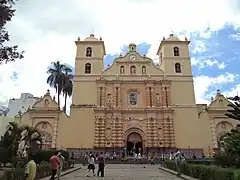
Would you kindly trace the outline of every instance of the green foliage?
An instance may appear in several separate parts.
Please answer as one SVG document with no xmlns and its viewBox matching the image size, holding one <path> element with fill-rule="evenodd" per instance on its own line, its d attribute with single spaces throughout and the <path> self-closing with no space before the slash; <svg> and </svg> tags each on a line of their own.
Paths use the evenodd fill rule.
<svg viewBox="0 0 240 180">
<path fill-rule="evenodd" d="M 239 102 L 235 102 L 232 104 L 230 104 L 227 106 L 232 108 L 230 109 L 228 109 L 226 114 L 225 112 L 225 115 L 232 119 L 234 119 L 240 121 L 240 104 Z"/>
<path fill-rule="evenodd" d="M 15 168 L 17 169 L 7 171 L 5 172 L 4 177 L 1 178 L 1 180 L 25 180 L 24 173 L 25 169 L 23 168 Z M 50 175 L 51 174 L 51 170 L 50 170 L 48 162 L 44 162 L 37 166 L 37 175 L 36 179 L 44 178 L 45 177 Z M 69 162 L 64 162 L 63 170 L 66 170 L 71 168 L 71 163 Z"/>
<path fill-rule="evenodd" d="M 8 32 L 5 27 L 6 23 L 10 21 L 14 15 L 15 11 L 15 9 L 13 9 L 13 6 L 17 0 L 1 0 L 0 3 L 0 64 L 4 63 L 3 62 L 7 63 L 8 62 L 13 61 L 16 59 L 22 59 L 23 57 L 23 52 L 18 52 L 18 47 L 17 45 L 11 46 L 4 44 L 9 41 L 10 41 L 10 38 Z"/>
<path fill-rule="evenodd" d="M 195 160 L 191 159 L 190 161 L 190 159 L 185 161 L 189 164 L 193 164 L 206 165 L 214 165 L 215 164 L 215 160 L 213 159 L 209 159 Z"/>
<path fill-rule="evenodd" d="M 25 130 L 27 130 L 28 134 L 28 136 L 24 139 L 28 145 L 29 144 L 31 148 L 32 143 L 38 141 L 42 142 L 41 141 L 41 135 L 39 131 L 38 133 L 38 130 L 32 127 L 26 126 L 20 126 L 16 123 L 14 122 L 10 122 L 4 134 L 1 138 L 0 145 L 0 162 L 4 163 L 5 164 L 9 162 L 12 162 L 12 158 L 16 156 L 17 156 L 17 151 L 19 142 L 21 138 L 21 133 Z"/>
<path fill-rule="evenodd" d="M 180 166 L 181 173 L 191 177 L 203 180 L 236 180 L 236 175 L 234 169 L 227 168 L 223 168 L 216 166 L 208 166 L 197 164 L 195 164 L 181 163 Z M 164 167 L 172 170 L 176 171 L 176 165 L 174 161 L 165 161 L 164 163 Z"/>
<path fill-rule="evenodd" d="M 73 80 L 72 70 L 65 65 L 60 63 L 60 61 L 56 61 L 58 62 L 52 62 L 52 67 L 48 69 L 47 73 L 50 74 L 48 78 L 47 77 L 47 82 L 50 86 L 51 87 L 55 88 L 58 96 L 58 105 L 60 108 L 60 95 L 62 92 L 65 97 L 65 104 L 64 108 L 66 113 L 66 105 L 67 97 L 71 97 L 73 89 L 73 83 L 72 78 Z"/>
<path fill-rule="evenodd" d="M 37 164 L 41 164 L 39 163 L 46 161 L 44 162 L 48 162 L 49 160 L 56 150 L 42 150 L 36 153 L 36 160 L 35 160 Z M 60 153 L 61 151 L 62 156 L 64 156 L 66 162 L 69 158 L 69 153 L 66 151 L 61 150 Z"/>
<path fill-rule="evenodd" d="M 240 155 L 240 125 L 237 125 L 237 127 L 233 129 L 228 133 L 226 135 L 224 139 L 224 145 L 225 151 L 231 155 L 236 155 L 236 154 Z"/>
</svg>

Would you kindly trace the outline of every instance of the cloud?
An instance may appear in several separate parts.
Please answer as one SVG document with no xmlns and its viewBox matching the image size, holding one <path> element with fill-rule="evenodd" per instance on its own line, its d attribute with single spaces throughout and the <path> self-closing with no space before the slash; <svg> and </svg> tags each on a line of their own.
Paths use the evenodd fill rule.
<svg viewBox="0 0 240 180">
<path fill-rule="evenodd" d="M 209 59 L 205 60 L 201 60 L 197 59 L 194 57 L 192 57 L 191 60 L 191 62 L 193 66 L 197 66 L 199 69 L 207 67 L 213 67 L 215 66 L 219 69 L 224 69 L 226 66 L 227 65 L 223 62 L 219 62 L 216 60 L 211 60 Z"/>
<path fill-rule="evenodd" d="M 144 42 L 150 46 L 146 52 L 149 57 L 155 59 L 158 46 L 163 36 L 167 36 L 173 30 L 176 35 L 189 36 L 195 46 L 195 52 L 200 53 L 207 50 L 208 46 L 200 39 L 195 41 L 196 37 L 203 37 L 206 41 L 227 24 L 232 25 L 237 28 L 240 24 L 240 17 L 239 4 L 237 0 L 233 1 L 218 0 L 206 1 L 208 0 L 196 1 L 182 0 L 176 1 L 170 0 L 166 1 L 152 0 L 147 1 L 125 0 L 120 1 L 114 0 L 101 0 L 103 1 L 91 0 L 87 1 L 81 0 L 70 0 L 66 1 L 52 0 L 43 0 L 39 1 L 18 1 L 16 15 L 8 26 L 13 44 L 18 44 L 19 48 L 26 51 L 24 59 L 15 62 L 0 66 L 0 104 L 5 104 L 8 99 L 14 97 L 19 97 L 21 92 L 29 92 L 37 96 L 42 96 L 49 87 L 46 83 L 47 76 L 46 71 L 51 62 L 56 61 L 57 59 L 74 67 L 74 60 L 76 52 L 76 47 L 74 43 L 78 36 L 82 39 L 90 34 L 93 27 L 96 37 L 102 36 L 106 46 L 106 50 L 108 54 L 113 55 L 119 54 L 124 44 L 134 43 L 137 44 Z M 11 80 L 14 71 L 18 73 L 17 79 Z M 206 60 L 216 60 L 216 58 L 203 58 Z M 210 61 L 204 65 L 211 65 Z M 217 66 L 214 62 L 212 67 Z"/>
<path fill-rule="evenodd" d="M 234 40 L 240 41 L 240 32 L 236 33 L 229 36 Z"/>
<path fill-rule="evenodd" d="M 239 76 L 230 73 L 226 73 L 219 76 L 214 77 L 204 76 L 199 76 L 194 78 L 194 86 L 196 97 L 196 101 L 199 103 L 206 103 L 208 104 L 212 95 L 212 93 L 208 94 L 208 91 L 210 87 L 214 87 L 215 90 L 220 89 L 221 89 L 222 85 L 234 82 L 237 78 Z"/>
</svg>

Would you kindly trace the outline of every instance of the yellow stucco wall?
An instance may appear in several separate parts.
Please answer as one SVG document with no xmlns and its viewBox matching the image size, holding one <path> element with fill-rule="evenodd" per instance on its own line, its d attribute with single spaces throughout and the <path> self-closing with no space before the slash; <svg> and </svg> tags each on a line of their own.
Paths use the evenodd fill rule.
<svg viewBox="0 0 240 180">
<path fill-rule="evenodd" d="M 190 42 L 186 39 L 182 42 L 176 37 L 172 35 L 162 41 L 159 47 L 157 54 L 161 57 L 160 62 L 160 66 L 156 66 L 151 59 L 138 53 L 134 44 L 130 44 L 128 53 L 120 56 L 113 61 L 112 65 L 104 69 L 103 60 L 105 53 L 104 42 L 91 36 L 82 41 L 80 40 L 76 41 L 77 48 L 75 68 L 74 88 L 73 93 L 70 117 L 66 116 L 63 112 L 57 109 L 57 105 L 48 92 L 45 95 L 34 107 L 23 115 L 21 123 L 39 127 L 43 131 L 50 133 L 52 137 L 51 146 L 59 148 L 84 148 L 125 147 L 129 134 L 132 132 L 138 133 L 144 142 L 144 148 L 161 148 L 204 149 L 205 153 L 210 149 L 217 148 L 217 136 L 229 130 L 237 124 L 224 115 L 227 108 L 228 101 L 218 92 L 215 98 L 209 106 L 205 105 L 196 105 L 194 92 L 193 79 L 188 46 Z M 91 63 L 91 74 L 85 74 L 85 63 Z M 130 105 L 130 95 L 132 92 L 136 98 L 136 105 Z M 92 47 L 92 57 L 86 57 L 86 48 Z M 179 47 L 179 56 L 173 56 L 173 47 Z M 175 63 L 180 63 L 181 72 L 176 74 Z M 47 121 L 47 125 L 43 124 Z"/>
</svg>

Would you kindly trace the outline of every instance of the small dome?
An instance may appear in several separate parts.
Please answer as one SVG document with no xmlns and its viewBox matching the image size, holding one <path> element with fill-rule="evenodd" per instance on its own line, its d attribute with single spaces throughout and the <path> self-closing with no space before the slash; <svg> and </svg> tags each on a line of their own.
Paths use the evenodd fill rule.
<svg viewBox="0 0 240 180">
<path fill-rule="evenodd" d="M 170 41 L 182 41 L 177 37 L 173 35 L 175 34 L 170 34 L 168 38 L 165 40 Z"/>
<path fill-rule="evenodd" d="M 94 34 L 89 34 L 91 35 L 83 40 L 86 41 L 100 41 L 98 39 L 94 37 Z"/>
</svg>

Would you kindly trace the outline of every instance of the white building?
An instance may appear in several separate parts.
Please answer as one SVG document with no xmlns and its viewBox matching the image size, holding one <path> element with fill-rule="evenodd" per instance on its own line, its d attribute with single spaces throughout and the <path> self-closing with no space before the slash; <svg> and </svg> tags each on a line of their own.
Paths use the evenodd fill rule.
<svg viewBox="0 0 240 180">
<path fill-rule="evenodd" d="M 32 107 L 39 99 L 38 97 L 34 97 L 32 94 L 28 93 L 21 93 L 21 95 L 20 99 L 18 99 L 14 98 L 9 100 L 9 102 L 8 107 L 9 111 L 7 115 L 9 117 L 13 117 L 15 116 L 21 111 L 22 114 L 28 110 L 28 108 L 32 108 Z"/>
</svg>

